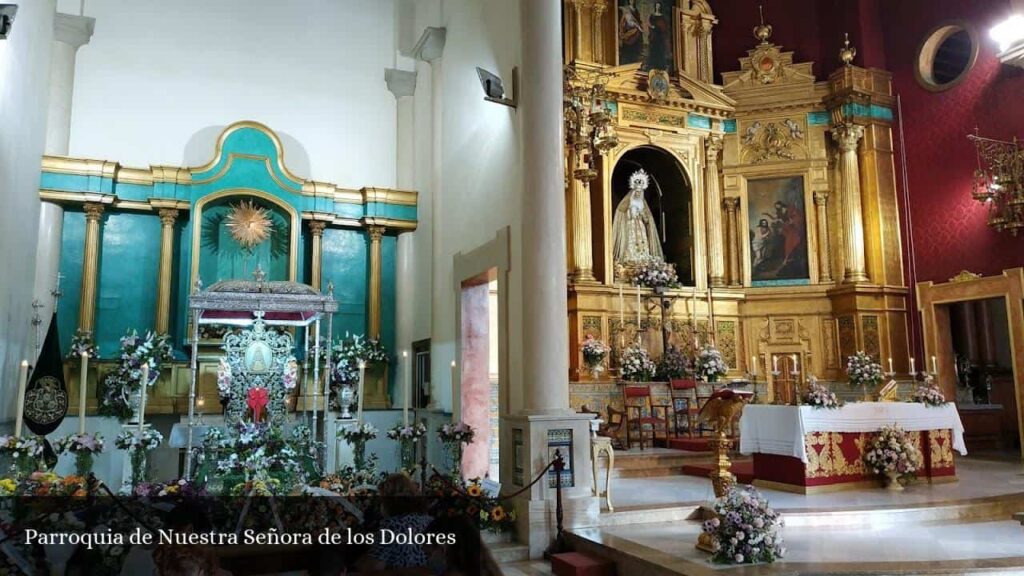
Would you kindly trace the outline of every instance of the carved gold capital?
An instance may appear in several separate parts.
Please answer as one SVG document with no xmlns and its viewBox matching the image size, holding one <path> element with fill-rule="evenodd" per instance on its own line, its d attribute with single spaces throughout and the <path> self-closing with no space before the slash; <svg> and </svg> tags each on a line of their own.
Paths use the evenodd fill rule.
<svg viewBox="0 0 1024 576">
<path fill-rule="evenodd" d="M 99 221 L 105 211 L 105 207 L 103 204 L 91 203 L 85 203 L 83 206 L 87 221 Z"/>
<path fill-rule="evenodd" d="M 864 127 L 848 122 L 831 128 L 833 137 L 843 152 L 856 151 L 858 144 L 864 133 Z"/>
<path fill-rule="evenodd" d="M 158 213 L 163 227 L 172 227 L 175 223 L 179 215 L 179 211 L 175 209 L 161 209 Z"/>
<path fill-rule="evenodd" d="M 814 191 L 813 196 L 814 202 L 816 206 L 826 206 L 828 201 L 829 195 L 829 191 Z"/>
<path fill-rule="evenodd" d="M 385 231 L 385 227 L 383 226 L 372 225 L 367 227 L 367 230 L 371 243 L 380 243 Z"/>
<path fill-rule="evenodd" d="M 723 146 L 723 140 L 721 136 L 713 135 L 705 139 L 706 160 L 708 164 L 717 164 L 719 154 L 721 153 Z"/>
<path fill-rule="evenodd" d="M 323 221 L 309 221 L 308 227 L 312 236 L 317 237 L 322 237 L 324 231 L 327 225 L 327 223 Z"/>
<path fill-rule="evenodd" d="M 722 204 L 723 208 L 728 212 L 734 212 L 738 209 L 740 201 L 740 197 L 727 197 L 723 199 Z"/>
</svg>

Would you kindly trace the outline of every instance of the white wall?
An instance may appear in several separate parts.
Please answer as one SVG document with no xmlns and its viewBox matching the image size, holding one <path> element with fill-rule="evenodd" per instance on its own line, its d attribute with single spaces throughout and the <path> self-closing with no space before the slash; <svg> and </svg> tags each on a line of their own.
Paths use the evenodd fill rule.
<svg viewBox="0 0 1024 576">
<path fill-rule="evenodd" d="M 21 2 L 12 31 L 6 40 L 0 40 L 0 198 L 4 206 L 0 213 L 0 304 L 0 420 L 12 419 L 15 412 L 17 372 L 21 360 L 31 355 L 34 338 L 31 323 L 39 206 L 38 189 L 41 156 L 44 148 L 55 0 L 37 0 L 30 2 Z"/>
<path fill-rule="evenodd" d="M 522 378 L 516 359 L 521 357 L 521 290 L 518 273 L 520 264 L 519 235 L 521 181 L 520 166 L 519 121 L 513 109 L 484 101 L 476 71 L 477 65 L 502 76 L 511 86 L 511 69 L 519 63 L 519 2 L 512 0 L 421 0 L 417 5 L 417 32 L 427 26 L 444 26 L 447 33 L 442 62 L 441 111 L 441 189 L 431 192 L 440 195 L 439 209 L 432 217 L 437 242 L 433 260 L 434 272 L 432 314 L 432 377 L 440 383 L 439 394 L 442 409 L 451 410 L 452 397 L 448 370 L 455 353 L 455 291 L 453 277 L 453 256 L 460 252 L 468 252 L 492 240 L 501 228 L 512 226 L 512 245 L 509 298 L 510 371 L 511 411 L 521 407 Z M 429 137 L 417 131 L 417 158 L 429 153 Z M 429 93 L 421 83 L 417 90 L 417 100 Z M 430 73 L 421 66 L 420 83 Z"/>
<path fill-rule="evenodd" d="M 284 137 L 287 164 L 298 175 L 350 187 L 395 185 L 395 101 L 384 84 L 384 68 L 394 67 L 394 0 L 173 0 L 87 0 L 84 14 L 96 18 L 95 35 L 79 52 L 74 95 L 70 155 L 112 160 L 134 167 L 152 164 L 193 165 L 210 159 L 218 128 L 241 119 L 262 121 Z M 79 0 L 61 0 L 60 8 L 77 14 Z"/>
</svg>

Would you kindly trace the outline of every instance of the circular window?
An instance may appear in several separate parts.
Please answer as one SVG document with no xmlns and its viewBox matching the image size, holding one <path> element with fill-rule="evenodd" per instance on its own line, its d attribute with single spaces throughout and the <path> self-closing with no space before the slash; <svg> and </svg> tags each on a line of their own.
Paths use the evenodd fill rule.
<svg viewBox="0 0 1024 576">
<path fill-rule="evenodd" d="M 941 26 L 927 35 L 918 51 L 917 64 L 915 70 L 919 83 L 928 90 L 937 91 L 949 89 L 962 81 L 975 62 L 978 50 L 977 36 L 973 28 L 965 24 L 954 23 Z"/>
</svg>

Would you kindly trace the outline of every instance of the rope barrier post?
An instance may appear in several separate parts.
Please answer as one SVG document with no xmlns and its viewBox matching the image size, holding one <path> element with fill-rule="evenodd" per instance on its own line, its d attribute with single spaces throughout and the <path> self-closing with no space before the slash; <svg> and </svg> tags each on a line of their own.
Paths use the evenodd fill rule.
<svg viewBox="0 0 1024 576">
<path fill-rule="evenodd" d="M 555 472 L 556 506 L 556 536 L 544 554 L 545 559 L 550 559 L 552 555 L 560 553 L 566 550 L 566 546 L 564 538 L 563 518 L 564 514 L 562 500 L 562 473 L 565 467 L 564 459 L 560 451 L 556 449 L 552 466 Z"/>
</svg>

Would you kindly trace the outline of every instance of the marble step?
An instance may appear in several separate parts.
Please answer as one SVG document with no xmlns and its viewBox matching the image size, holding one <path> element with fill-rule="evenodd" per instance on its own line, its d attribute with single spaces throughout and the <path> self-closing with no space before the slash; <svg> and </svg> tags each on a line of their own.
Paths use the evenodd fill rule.
<svg viewBox="0 0 1024 576">
<path fill-rule="evenodd" d="M 488 551 L 494 562 L 499 565 L 507 564 L 524 561 L 529 559 L 529 546 L 513 542 L 504 542 L 502 543 L 487 544 Z"/>
</svg>

